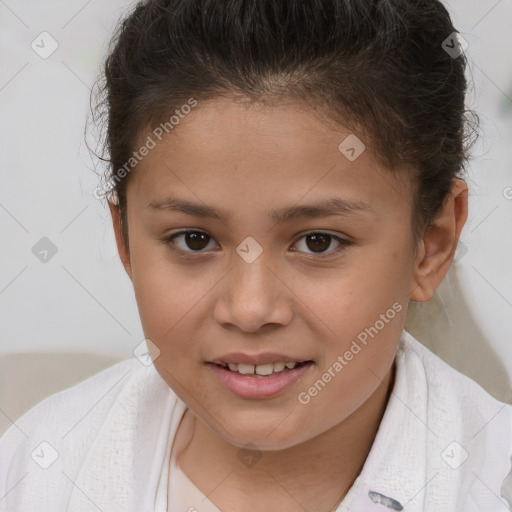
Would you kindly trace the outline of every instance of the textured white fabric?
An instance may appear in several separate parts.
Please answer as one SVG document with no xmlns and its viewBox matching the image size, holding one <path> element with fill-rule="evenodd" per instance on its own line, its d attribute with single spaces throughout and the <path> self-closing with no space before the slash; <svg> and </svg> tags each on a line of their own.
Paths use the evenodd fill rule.
<svg viewBox="0 0 512 512">
<path fill-rule="evenodd" d="M 145 367 L 136 359 L 130 359 L 114 366 L 73 387 L 49 397 L 28 412 L 0 438 L 0 512 L 132 512 L 167 512 L 169 494 L 172 502 L 174 475 L 168 488 L 172 445 L 186 406 L 167 385 L 152 366 Z M 509 510 L 501 492 L 511 501 L 512 407 L 495 400 L 474 382 L 455 371 L 404 331 L 396 357 L 396 382 L 372 449 L 351 493 L 338 508 L 339 512 L 382 512 L 401 509 L 412 512 L 504 512 Z"/>
</svg>

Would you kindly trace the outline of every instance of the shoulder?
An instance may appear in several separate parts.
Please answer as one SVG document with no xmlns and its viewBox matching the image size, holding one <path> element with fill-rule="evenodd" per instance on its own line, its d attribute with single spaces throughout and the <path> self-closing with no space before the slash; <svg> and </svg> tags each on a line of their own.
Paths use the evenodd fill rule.
<svg viewBox="0 0 512 512">
<path fill-rule="evenodd" d="M 512 475 L 512 406 L 496 399 L 477 383 L 453 368 L 404 330 L 397 355 L 404 372 L 414 374 L 405 379 L 409 382 L 417 380 L 423 383 L 420 390 L 424 396 L 423 405 L 425 413 L 424 420 L 427 431 L 427 443 L 429 455 L 429 467 L 453 487 L 459 487 L 458 491 L 461 495 L 457 500 L 469 499 L 477 506 L 476 510 L 489 510 L 497 496 L 512 498 L 510 482 Z"/>
<path fill-rule="evenodd" d="M 60 431 L 66 427 L 64 416 L 72 416 L 75 410 L 83 410 L 86 403 L 102 397 L 102 393 L 107 393 L 102 401 L 96 404 L 96 414 L 108 409 L 108 406 L 129 380 L 129 376 L 138 370 L 141 365 L 135 358 L 130 358 L 105 369 L 73 386 L 60 391 L 51 395 L 35 405 L 17 420 L 11 426 L 0 439 L 1 444 L 7 439 L 12 439 L 21 428 L 29 436 L 35 429 L 40 428 L 42 419 L 47 428 L 54 428 Z"/>
<path fill-rule="evenodd" d="M 401 341 L 396 356 L 401 359 L 409 369 L 414 366 L 422 368 L 430 391 L 437 395 L 441 395 L 456 402 L 465 407 L 476 405 L 484 407 L 488 406 L 492 408 L 501 407 L 510 408 L 510 404 L 505 404 L 496 399 L 479 384 L 467 376 L 452 367 L 404 330 L 402 334 Z"/>
<path fill-rule="evenodd" d="M 511 467 L 512 443 L 512 407 L 497 400 L 478 384 L 453 368 L 404 330 L 394 359 L 396 366 L 394 387 L 377 436 L 369 456 L 370 462 L 366 478 L 373 488 L 382 488 L 384 496 L 393 496 L 401 503 L 409 503 L 415 510 L 436 511 L 440 510 L 474 512 L 479 511 L 502 512 L 499 496 L 506 496 Z"/>
<path fill-rule="evenodd" d="M 102 510 L 118 510 L 119 503 L 134 503 L 138 500 L 150 499 L 162 467 L 164 454 L 169 440 L 169 428 L 173 432 L 185 407 L 161 377 L 153 364 L 147 366 L 134 357 L 105 370 L 72 387 L 56 393 L 38 404 L 16 421 L 0 440 L 0 512 L 10 512 L 14 510 L 39 510 L 43 512 L 58 510 L 87 510 L 90 505 L 89 499 L 98 504 L 104 504 Z M 139 489 L 140 482 L 145 485 Z"/>
<path fill-rule="evenodd" d="M 51 446 L 58 441 L 73 440 L 80 436 L 80 443 L 73 443 L 73 453 L 65 452 L 59 456 L 69 455 L 69 458 L 80 459 L 80 453 L 87 446 L 119 395 L 134 377 L 144 368 L 136 358 L 130 358 L 112 366 L 71 387 L 58 392 L 38 403 L 13 423 L 0 439 L 0 486 L 6 481 L 7 475 L 20 472 L 33 462 L 28 458 L 35 449 L 37 453 L 43 453 L 46 446 L 48 453 L 52 450 Z"/>
<path fill-rule="evenodd" d="M 428 420 L 435 431 L 449 430 L 455 433 L 469 445 L 477 444 L 490 451 L 511 453 L 512 449 L 512 404 L 499 401 L 472 379 L 456 370 L 410 335 L 407 331 L 403 331 L 397 355 L 397 363 L 400 364 L 408 382 L 419 381 L 425 383 L 423 388 L 425 407 L 429 415 Z"/>
</svg>

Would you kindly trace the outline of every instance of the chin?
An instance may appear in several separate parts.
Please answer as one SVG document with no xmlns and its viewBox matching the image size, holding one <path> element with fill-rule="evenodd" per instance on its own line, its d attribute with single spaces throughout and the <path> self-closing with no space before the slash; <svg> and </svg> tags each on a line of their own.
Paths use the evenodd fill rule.
<svg viewBox="0 0 512 512">
<path fill-rule="evenodd" d="M 309 438 L 299 424 L 295 425 L 297 432 L 291 432 L 289 426 L 285 430 L 283 422 L 284 417 L 281 415 L 277 420 L 273 419 L 267 422 L 256 421 L 252 418 L 248 420 L 242 421 L 231 420 L 225 424 L 225 429 L 217 425 L 209 425 L 216 434 L 226 442 L 241 449 L 248 449 L 266 451 L 278 451 L 287 449 L 308 440 Z"/>
</svg>

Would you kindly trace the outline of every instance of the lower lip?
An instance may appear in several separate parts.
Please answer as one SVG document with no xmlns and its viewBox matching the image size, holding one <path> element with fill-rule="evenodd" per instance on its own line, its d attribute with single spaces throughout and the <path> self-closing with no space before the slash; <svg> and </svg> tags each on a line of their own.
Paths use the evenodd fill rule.
<svg viewBox="0 0 512 512">
<path fill-rule="evenodd" d="M 267 398 L 275 396 L 279 394 L 296 382 L 313 366 L 314 362 L 309 362 L 295 369 L 287 370 L 282 371 L 267 377 L 257 377 L 244 375 L 234 372 L 212 363 L 208 363 L 222 384 L 236 395 L 244 398 L 255 399 Z"/>
</svg>

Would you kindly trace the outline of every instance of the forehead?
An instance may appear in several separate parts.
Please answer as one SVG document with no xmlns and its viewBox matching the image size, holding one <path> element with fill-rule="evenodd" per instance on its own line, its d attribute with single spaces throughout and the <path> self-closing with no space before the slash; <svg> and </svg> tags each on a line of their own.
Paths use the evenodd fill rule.
<svg viewBox="0 0 512 512">
<path fill-rule="evenodd" d="M 264 157 L 268 154 L 278 154 L 280 158 L 288 157 L 296 160 L 302 157 L 313 158 L 316 162 L 322 152 L 328 153 L 333 150 L 338 151 L 339 139 L 348 136 L 351 132 L 340 124 L 336 124 L 325 115 L 309 106 L 290 100 L 280 103 L 274 101 L 270 104 L 237 100 L 218 99 L 199 102 L 198 106 L 181 118 L 170 134 L 164 134 L 164 144 L 159 146 L 165 151 L 165 142 L 170 147 L 179 146 L 184 150 L 196 151 L 208 147 L 213 157 L 226 151 L 235 158 L 240 153 L 248 154 L 252 151 L 257 151 Z"/>
<path fill-rule="evenodd" d="M 191 198 L 191 191 L 197 191 L 197 198 L 215 196 L 221 205 L 242 204 L 245 197 L 249 203 L 298 203 L 302 198 L 307 202 L 331 197 L 337 191 L 349 201 L 368 204 L 376 211 L 397 207 L 397 199 L 409 206 L 411 195 L 407 181 L 400 177 L 403 173 L 392 173 L 380 165 L 374 155 L 369 141 L 364 141 L 341 125 L 335 124 L 317 111 L 297 104 L 266 105 L 259 103 L 245 103 L 223 100 L 202 102 L 187 115 L 182 117 L 176 127 L 159 141 L 150 129 L 139 138 L 142 143 L 150 137 L 157 143 L 138 164 L 129 183 L 133 193 L 155 203 L 164 200 L 167 192 L 180 190 Z"/>
</svg>

